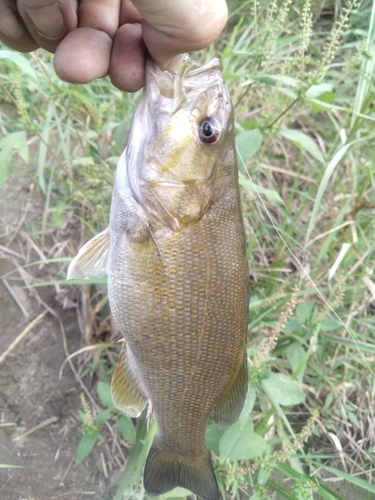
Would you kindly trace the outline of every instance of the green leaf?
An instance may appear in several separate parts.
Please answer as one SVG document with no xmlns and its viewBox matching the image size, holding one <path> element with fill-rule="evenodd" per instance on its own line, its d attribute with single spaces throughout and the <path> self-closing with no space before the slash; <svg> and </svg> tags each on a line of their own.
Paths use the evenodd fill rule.
<svg viewBox="0 0 375 500">
<path fill-rule="evenodd" d="M 78 414 L 82 422 L 85 420 L 85 415 L 83 411 L 79 409 L 78 410 Z"/>
<path fill-rule="evenodd" d="M 331 407 L 333 400 L 333 395 L 330 391 L 327 395 L 322 411 L 326 411 Z"/>
<path fill-rule="evenodd" d="M 79 442 L 76 457 L 76 462 L 79 463 L 87 457 L 94 447 L 100 436 L 100 434 L 98 433 L 94 433 L 92 434 L 84 434 Z"/>
<path fill-rule="evenodd" d="M 256 492 L 251 496 L 249 500 L 262 500 L 264 499 L 264 495 L 262 492 L 262 494 L 258 492 L 254 491 Z"/>
<path fill-rule="evenodd" d="M 240 132 L 236 137 L 236 143 L 237 153 L 239 157 L 239 164 L 246 163 L 248 159 L 256 153 L 259 149 L 261 145 L 262 141 L 262 136 L 261 132 L 257 129 L 252 129 Z"/>
<path fill-rule="evenodd" d="M 27 163 L 29 159 L 29 153 L 26 134 L 24 131 L 20 131 L 7 134 L 6 136 L 0 139 L 0 186 L 4 183 L 7 177 L 9 168 L 11 162 L 13 150 L 16 150 L 22 159 Z"/>
<path fill-rule="evenodd" d="M 17 151 L 20 156 L 25 162 L 29 162 L 29 152 L 26 133 L 23 131 L 19 131 L 17 132 L 13 132 L 8 134 L 0 140 L 0 149 L 6 148 L 8 147 L 12 149 Z"/>
<path fill-rule="evenodd" d="M 250 119 L 252 120 L 247 120 L 242 122 L 241 125 L 244 130 L 252 130 L 257 129 L 257 121 L 254 119 Z"/>
<path fill-rule="evenodd" d="M 338 477 L 344 479 L 350 483 L 359 487 L 372 493 L 375 493 L 375 484 L 372 484 L 365 480 L 355 476 L 346 473 L 337 469 L 327 466 L 322 465 L 322 468 L 333 474 Z"/>
<path fill-rule="evenodd" d="M 303 369 L 300 368 L 305 359 L 306 353 L 305 349 L 302 346 L 300 342 L 294 342 L 288 347 L 286 355 L 289 363 L 292 368 L 294 375 L 298 369 L 300 371 L 298 375 L 298 380 L 302 382 L 303 373 L 305 368 L 305 364 Z"/>
<path fill-rule="evenodd" d="M 210 422 L 207 427 L 205 437 L 207 446 L 209 450 L 214 452 L 217 455 L 219 455 L 219 446 L 220 440 L 223 435 L 225 431 L 226 430 L 220 429 L 218 428 L 214 422 Z"/>
<path fill-rule="evenodd" d="M 271 203 L 285 204 L 277 191 L 268 189 L 258 185 L 247 179 L 239 178 L 239 183 L 241 187 L 247 191 L 252 193 L 264 195 Z"/>
<path fill-rule="evenodd" d="M 340 328 L 342 328 L 342 326 L 337 320 L 330 318 L 324 318 L 320 323 L 320 329 L 325 332 L 328 332 L 336 330 Z"/>
<path fill-rule="evenodd" d="M 361 426 L 356 415 L 356 414 L 351 411 L 348 411 L 347 416 L 348 414 L 348 418 L 357 428 L 361 428 Z"/>
<path fill-rule="evenodd" d="M 106 409 L 99 413 L 95 419 L 95 422 L 100 425 L 103 425 L 104 423 L 112 412 L 112 408 L 106 408 Z"/>
<path fill-rule="evenodd" d="M 290 89 L 285 87 L 277 87 L 277 91 L 282 94 L 294 100 L 295 99 L 297 99 L 297 94 Z"/>
<path fill-rule="evenodd" d="M 227 429 L 220 440 L 219 447 L 220 458 L 223 463 L 226 459 L 237 460 L 244 458 L 248 458 L 243 456 L 251 445 L 249 442 L 249 438 L 254 434 L 254 428 L 252 419 L 249 415 L 248 419 L 239 420 Z"/>
<path fill-rule="evenodd" d="M 308 99 L 306 102 L 311 105 L 314 114 L 316 114 L 322 111 L 327 111 L 333 108 L 334 107 L 332 104 L 335 98 L 335 92 L 327 92 L 319 97 L 319 99 Z"/>
<path fill-rule="evenodd" d="M 270 470 L 266 470 L 261 468 L 259 471 L 258 476 L 258 484 L 263 485 L 265 485 L 267 482 L 270 476 L 271 472 Z"/>
<path fill-rule="evenodd" d="M 296 315 L 299 320 L 303 323 L 310 319 L 311 316 L 315 305 L 315 300 L 311 300 L 298 304 L 296 308 Z"/>
<path fill-rule="evenodd" d="M 158 497 L 158 500 L 171 500 L 183 498 L 191 497 L 191 492 L 182 487 L 178 487 L 172 490 L 172 491 Z"/>
<path fill-rule="evenodd" d="M 1 464 L 0 462 L 0 469 L 15 468 L 24 468 L 23 466 L 19 466 L 7 464 Z"/>
<path fill-rule="evenodd" d="M 300 86 L 300 81 L 292 77 L 284 75 L 258 75 L 254 78 L 259 81 L 267 85 L 275 86 L 280 83 L 286 86 L 291 87 L 295 87 L 293 88 Z"/>
<path fill-rule="evenodd" d="M 243 408 L 239 417 L 239 420 L 246 420 L 249 416 L 250 415 L 255 404 L 256 398 L 256 392 L 254 388 L 255 387 L 249 387 Z"/>
<path fill-rule="evenodd" d="M 295 318 L 291 317 L 293 318 L 288 318 L 287 322 L 283 329 L 283 331 L 288 332 L 295 332 L 300 330 L 301 329 L 301 325 L 299 321 Z"/>
<path fill-rule="evenodd" d="M 318 85 L 312 85 L 306 92 L 306 97 L 311 98 L 317 98 L 328 92 L 332 92 L 334 86 L 330 83 L 322 83 Z"/>
<path fill-rule="evenodd" d="M 17 52 L 8 50 L 0 50 L 0 59 L 6 59 L 17 65 L 21 72 L 27 75 L 36 80 L 36 74 L 34 70 L 31 66 L 28 60 L 23 56 Z"/>
<path fill-rule="evenodd" d="M 305 395 L 299 383 L 293 380 L 289 377 L 280 373 L 270 373 L 268 377 L 262 380 L 262 387 L 270 398 L 278 404 L 284 406 L 290 406 L 302 403 L 305 399 Z"/>
<path fill-rule="evenodd" d="M 225 461 L 226 459 L 235 460 L 255 458 L 261 455 L 270 448 L 262 437 L 254 432 L 251 412 L 255 403 L 256 395 L 255 389 L 250 388 L 248 392 L 242 412 L 237 422 L 224 431 L 219 444 L 219 453 L 221 461 Z"/>
<path fill-rule="evenodd" d="M 234 461 L 248 459 L 252 459 L 261 456 L 265 452 L 269 450 L 269 446 L 263 438 L 258 434 L 254 432 L 252 420 L 250 416 L 246 421 L 238 421 L 226 430 L 221 438 L 219 446 L 220 455 L 220 459 L 223 463 L 227 459 Z"/>
<path fill-rule="evenodd" d="M 117 420 L 119 429 L 124 439 L 131 444 L 135 444 L 136 440 L 136 433 L 134 425 L 131 419 L 128 417 L 124 415 L 119 415 Z"/>
<path fill-rule="evenodd" d="M 312 156 L 319 161 L 324 163 L 324 159 L 323 155 L 315 141 L 309 136 L 300 130 L 291 129 L 285 128 L 281 128 L 280 133 L 284 138 L 288 139 L 296 145 L 301 149 L 307 151 Z"/>
<path fill-rule="evenodd" d="M 111 392 L 111 388 L 109 384 L 105 382 L 99 382 L 97 386 L 97 392 L 100 399 L 104 406 L 111 408 L 113 408 L 114 404 L 112 400 Z"/>
</svg>

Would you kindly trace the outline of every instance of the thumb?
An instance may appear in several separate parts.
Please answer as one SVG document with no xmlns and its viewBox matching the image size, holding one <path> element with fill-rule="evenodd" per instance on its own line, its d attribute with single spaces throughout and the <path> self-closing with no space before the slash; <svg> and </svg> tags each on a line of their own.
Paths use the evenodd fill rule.
<svg viewBox="0 0 375 500">
<path fill-rule="evenodd" d="M 228 14 L 226 0 L 168 0 L 133 0 L 133 4 L 140 12 L 142 16 L 142 30 L 145 43 L 151 55 L 161 68 L 173 70 L 180 59 L 178 55 L 188 52 L 204 49 L 218 37 L 226 24 Z"/>
</svg>

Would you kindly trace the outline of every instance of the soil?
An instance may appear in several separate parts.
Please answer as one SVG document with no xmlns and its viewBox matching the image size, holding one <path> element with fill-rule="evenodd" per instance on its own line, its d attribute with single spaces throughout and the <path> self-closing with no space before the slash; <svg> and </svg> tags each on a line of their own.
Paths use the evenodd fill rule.
<svg viewBox="0 0 375 500">
<path fill-rule="evenodd" d="M 43 269 L 33 266 L 25 269 L 24 277 L 18 272 L 8 275 L 6 280 L 0 281 L 0 354 L 4 359 L 0 363 L 0 500 L 44 500 L 67 499 L 74 500 L 89 499 L 102 500 L 112 498 L 111 487 L 117 483 L 121 473 L 113 458 L 108 442 L 99 442 L 87 459 L 77 465 L 75 459 L 78 443 L 82 434 L 82 424 L 77 414 L 81 407 L 80 398 L 82 388 L 73 371 L 66 365 L 59 379 L 59 373 L 66 357 L 64 337 L 69 354 L 82 348 L 82 337 L 74 307 L 63 309 L 61 304 L 70 302 L 62 301 L 54 286 L 30 289 L 24 288 L 25 278 L 29 283 L 51 279 L 51 267 L 46 265 Z M 0 278 L 21 266 L 41 259 L 30 241 L 30 228 L 40 226 L 44 201 L 34 184 L 35 170 L 30 169 L 16 177 L 10 178 L 0 192 Z M 6 351 L 12 343 L 35 320 L 35 326 L 27 331 L 23 339 L 5 356 Z M 50 233 L 47 239 L 51 245 L 56 239 Z M 20 468 L 4 468 L 4 464 Z"/>
</svg>

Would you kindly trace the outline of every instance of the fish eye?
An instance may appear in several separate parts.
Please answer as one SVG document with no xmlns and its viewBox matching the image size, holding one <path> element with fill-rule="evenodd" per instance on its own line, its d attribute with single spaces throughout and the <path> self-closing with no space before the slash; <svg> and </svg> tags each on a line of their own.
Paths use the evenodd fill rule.
<svg viewBox="0 0 375 500">
<path fill-rule="evenodd" d="M 218 125 L 215 119 L 211 117 L 204 117 L 200 122 L 198 128 L 200 141 L 204 144 L 210 145 L 214 144 L 218 141 L 220 137 L 220 133 Z"/>
</svg>

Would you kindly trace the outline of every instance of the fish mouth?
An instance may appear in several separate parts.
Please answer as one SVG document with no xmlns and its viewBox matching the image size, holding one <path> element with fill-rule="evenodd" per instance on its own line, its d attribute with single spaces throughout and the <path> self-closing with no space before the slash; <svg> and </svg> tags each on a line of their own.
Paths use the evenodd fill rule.
<svg viewBox="0 0 375 500">
<path fill-rule="evenodd" d="M 219 71 L 220 75 L 223 68 L 221 61 L 217 58 L 215 58 L 202 65 L 193 60 L 187 55 L 176 71 L 174 82 L 174 92 L 175 112 L 182 108 L 183 106 L 188 100 L 187 94 L 189 86 L 189 79 L 194 78 L 200 78 L 206 74 Z"/>
<path fill-rule="evenodd" d="M 197 76 L 213 70 L 217 70 L 221 72 L 223 71 L 223 66 L 221 60 L 218 58 L 214 58 L 202 65 L 200 65 L 197 63 L 191 60 L 189 56 L 188 56 L 183 60 L 186 61 L 190 61 L 195 64 L 191 64 L 189 72 L 189 76 L 194 77 L 192 76 Z"/>
<path fill-rule="evenodd" d="M 148 58 L 146 66 L 146 78 L 155 77 L 163 75 L 169 75 L 168 79 L 172 80 L 176 77 L 181 77 L 185 75 L 186 72 L 189 77 L 199 76 L 213 70 L 223 71 L 223 66 L 221 60 L 218 58 L 214 58 L 203 64 L 197 63 L 199 62 L 192 60 L 188 54 L 181 62 L 176 71 L 172 72 L 167 70 L 163 70 L 150 58 Z"/>
<path fill-rule="evenodd" d="M 146 86 L 148 97 L 152 102 L 165 105 L 169 108 L 169 112 L 177 112 L 189 102 L 193 100 L 195 96 L 210 87 L 224 86 L 222 75 L 223 68 L 222 63 L 219 58 L 214 58 L 203 64 L 197 62 L 186 56 L 180 64 L 175 72 L 160 69 L 153 60 L 148 59 L 146 67 Z"/>
</svg>

